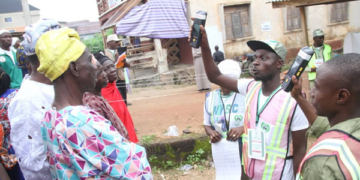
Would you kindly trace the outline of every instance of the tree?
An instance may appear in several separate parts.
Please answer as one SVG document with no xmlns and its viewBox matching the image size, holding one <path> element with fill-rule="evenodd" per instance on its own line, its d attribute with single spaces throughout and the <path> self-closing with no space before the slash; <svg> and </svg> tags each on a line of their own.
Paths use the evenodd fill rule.
<svg viewBox="0 0 360 180">
<path fill-rule="evenodd" d="M 91 38 L 86 39 L 82 41 L 84 43 L 91 53 L 95 53 L 104 50 L 103 36 L 99 33 L 97 33 Z M 113 34 L 113 29 L 108 29 L 106 32 L 106 34 L 107 36 L 111 34 Z"/>
<path fill-rule="evenodd" d="M 83 42 L 92 54 L 93 53 L 100 52 L 98 51 L 104 50 L 103 38 L 101 34 L 95 34 L 94 37 L 83 40 Z"/>
</svg>

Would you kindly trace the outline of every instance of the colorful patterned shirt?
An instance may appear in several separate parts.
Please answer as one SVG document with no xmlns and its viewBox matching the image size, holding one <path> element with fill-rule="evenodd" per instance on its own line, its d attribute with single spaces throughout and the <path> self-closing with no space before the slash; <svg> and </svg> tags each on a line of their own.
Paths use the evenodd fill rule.
<svg viewBox="0 0 360 180">
<path fill-rule="evenodd" d="M 53 178 L 66 180 L 75 179 L 124 179 L 128 180 L 132 179 L 147 180 L 153 179 L 151 172 L 151 168 L 148 162 L 145 149 L 141 146 L 129 142 L 122 137 L 111 124 L 110 122 L 94 111 L 84 106 L 69 106 L 59 111 L 51 110 L 47 111 L 41 126 L 42 135 L 49 159 L 50 168 Z"/>
<path fill-rule="evenodd" d="M 7 89 L 0 97 L 0 125 L 1 123 L 4 130 L 4 136 L 3 141 L 0 145 L 0 147 L 4 147 L 5 149 L 9 149 L 10 147 L 10 129 L 11 131 L 10 122 L 8 116 L 8 108 L 10 103 L 17 93 L 19 91 L 15 89 Z"/>
<path fill-rule="evenodd" d="M 113 127 L 125 138 L 129 141 L 129 136 L 125 126 L 124 125 L 113 109 L 107 101 L 103 97 L 94 95 L 94 94 L 87 92 L 86 92 L 83 97 L 83 104 L 87 106 L 97 112 L 111 122 Z"/>
</svg>

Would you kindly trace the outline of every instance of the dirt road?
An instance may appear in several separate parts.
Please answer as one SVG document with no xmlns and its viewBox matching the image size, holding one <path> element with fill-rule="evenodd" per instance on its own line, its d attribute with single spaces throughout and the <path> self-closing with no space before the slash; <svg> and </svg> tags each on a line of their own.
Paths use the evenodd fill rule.
<svg viewBox="0 0 360 180">
<path fill-rule="evenodd" d="M 203 130 L 202 126 L 203 118 L 203 108 L 205 97 L 205 92 L 198 92 L 196 86 L 165 86 L 161 87 L 153 87 L 142 89 L 137 88 L 133 90 L 132 94 L 127 96 L 130 98 L 127 100 L 133 104 L 128 107 L 132 116 L 137 133 L 140 137 L 146 135 L 153 135 L 151 134 L 159 135 L 165 133 L 168 127 L 174 125 L 178 127 L 180 134 L 184 129 L 188 128 L 192 131 L 198 132 Z M 215 89 L 218 87 L 214 85 L 211 89 Z"/>
</svg>

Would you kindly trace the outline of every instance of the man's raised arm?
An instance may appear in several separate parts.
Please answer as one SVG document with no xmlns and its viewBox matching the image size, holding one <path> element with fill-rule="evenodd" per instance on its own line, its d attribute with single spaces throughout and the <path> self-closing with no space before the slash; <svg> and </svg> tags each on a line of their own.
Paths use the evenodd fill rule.
<svg viewBox="0 0 360 180">
<path fill-rule="evenodd" d="M 209 80 L 209 81 L 222 87 L 230 90 L 234 92 L 238 92 L 237 81 L 237 80 L 222 74 L 215 63 L 211 54 L 211 50 L 210 49 L 206 32 L 203 26 L 201 24 L 200 28 L 202 35 L 201 49 L 202 53 L 203 60 L 206 73 Z"/>
</svg>

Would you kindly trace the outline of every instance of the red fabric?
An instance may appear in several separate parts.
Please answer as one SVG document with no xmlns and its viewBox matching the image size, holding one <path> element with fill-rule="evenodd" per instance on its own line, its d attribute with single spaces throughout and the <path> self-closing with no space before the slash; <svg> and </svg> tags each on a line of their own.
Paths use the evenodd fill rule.
<svg viewBox="0 0 360 180">
<path fill-rule="evenodd" d="M 116 86 L 116 85 L 115 81 L 114 83 L 109 83 L 106 87 L 102 89 L 102 95 L 109 103 L 116 113 L 123 123 L 127 130 L 129 135 L 129 139 L 131 142 L 138 143 L 139 141 L 135 132 L 134 125 L 131 116 L 123 99 L 119 91 Z"/>
</svg>

